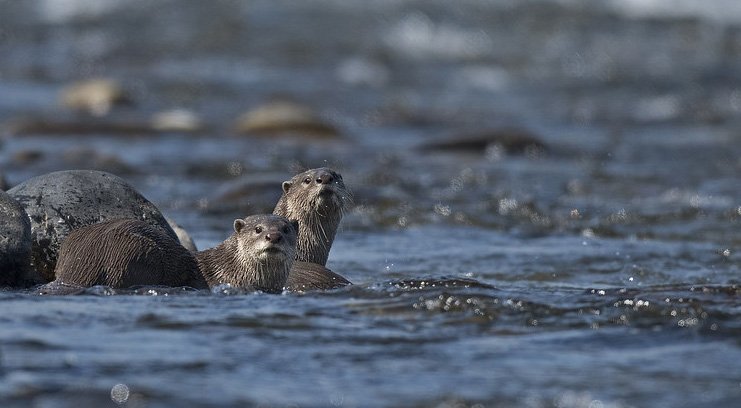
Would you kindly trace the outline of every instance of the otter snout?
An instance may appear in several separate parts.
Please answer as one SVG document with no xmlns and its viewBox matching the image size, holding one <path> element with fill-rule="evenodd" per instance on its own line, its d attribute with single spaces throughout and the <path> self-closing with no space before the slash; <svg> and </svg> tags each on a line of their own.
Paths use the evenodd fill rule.
<svg viewBox="0 0 741 408">
<path fill-rule="evenodd" d="M 323 173 L 318 174 L 315 180 L 317 184 L 324 185 L 332 183 L 334 181 L 334 177 L 330 173 L 326 172 L 321 172 Z"/>
<path fill-rule="evenodd" d="M 271 243 L 275 244 L 280 243 L 283 238 L 283 234 L 281 232 L 275 231 L 271 231 L 273 232 L 268 232 L 265 236 L 265 240 L 269 241 Z"/>
</svg>

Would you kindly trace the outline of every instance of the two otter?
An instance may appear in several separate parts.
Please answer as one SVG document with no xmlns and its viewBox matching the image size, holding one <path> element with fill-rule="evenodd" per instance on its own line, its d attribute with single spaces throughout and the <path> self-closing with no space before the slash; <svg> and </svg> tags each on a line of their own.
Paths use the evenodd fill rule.
<svg viewBox="0 0 741 408">
<path fill-rule="evenodd" d="M 84 286 L 99 284 L 123 287 L 130 282 L 121 279 L 128 278 L 139 284 L 145 284 L 136 273 L 130 272 L 125 276 L 101 279 L 101 272 L 90 269 L 77 275 L 56 276 L 57 247 L 74 226 L 83 228 L 83 232 L 77 233 L 67 246 L 69 252 L 75 252 L 81 257 L 86 254 L 98 255 L 98 244 L 106 240 L 101 236 L 108 236 L 113 246 L 105 252 L 123 264 L 119 265 L 112 262 L 112 268 L 122 268 L 134 259 L 135 255 L 157 259 L 157 255 L 149 255 L 151 251 L 159 250 L 172 254 L 172 264 L 188 263 L 188 257 L 181 254 L 172 230 L 156 208 L 120 178 L 103 172 L 83 171 L 69 171 L 49 174 L 32 179 L 14 189 L 15 197 L 33 211 L 32 222 L 44 223 L 51 218 L 49 210 L 58 215 L 56 227 L 63 226 L 68 230 L 53 231 L 52 237 L 36 237 L 41 246 L 34 241 L 34 266 L 43 271 L 48 281 L 55 278 Z M 351 199 L 340 174 L 327 168 L 307 170 L 282 184 L 283 193 L 273 213 L 299 222 L 295 261 L 288 277 L 284 281 L 286 288 L 293 290 L 328 289 L 346 285 L 350 282 L 325 267 L 331 245 L 344 211 Z M 161 276 L 147 276 L 153 283 L 172 285 L 170 278 L 181 285 L 204 287 L 190 277 L 177 277 L 160 265 L 155 268 Z M 93 222 L 121 218 L 135 218 L 147 220 L 150 227 L 159 228 L 159 233 L 151 232 L 151 228 L 119 222 L 88 227 Z M 227 245 L 229 239 L 221 245 L 222 251 L 209 250 L 199 253 L 203 259 L 213 259 L 211 265 L 227 262 L 226 258 L 206 255 L 220 253 L 237 252 L 234 244 Z M 141 235 L 155 243 L 126 244 L 118 247 L 114 243 L 120 239 L 125 244 L 134 235 Z M 32 230 L 39 234 L 50 230 L 43 225 L 32 224 Z M 121 202 L 109 199 L 118 195 L 134 201 L 121 206 Z M 130 252 L 112 255 L 126 247 Z M 186 265 L 182 270 L 191 271 L 194 267 Z M 84 235 L 91 235 L 90 242 L 85 242 Z M 70 271 L 71 267 L 67 265 L 58 269 Z M 82 207 L 95 208 L 92 212 Z M 167 238 L 160 237 L 163 232 Z M 233 284 L 240 286 L 245 282 Z"/>
<path fill-rule="evenodd" d="M 286 288 L 290 290 L 331 289 L 351 284 L 348 280 L 325 267 L 336 232 L 343 214 L 351 200 L 351 196 L 340 174 L 328 168 L 318 168 L 305 171 L 282 183 L 283 193 L 272 213 L 293 220 L 298 220 L 299 226 L 296 260 L 287 281 Z"/>
<path fill-rule="evenodd" d="M 55 273 L 57 279 L 50 287 L 67 285 L 87 287 L 101 285 L 122 288 L 141 285 L 189 286 L 196 288 L 204 288 L 227 284 L 237 288 L 275 293 L 283 290 L 296 253 L 298 224 L 276 215 L 255 215 L 234 221 L 234 233 L 218 246 L 193 254 L 162 230 L 139 220 L 122 219 L 86 226 L 73 231 L 61 245 Z"/>
</svg>

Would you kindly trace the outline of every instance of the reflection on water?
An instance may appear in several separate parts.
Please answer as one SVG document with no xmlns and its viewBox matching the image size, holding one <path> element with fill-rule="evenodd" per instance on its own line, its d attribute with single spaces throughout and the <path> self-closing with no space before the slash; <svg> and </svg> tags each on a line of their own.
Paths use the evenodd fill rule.
<svg viewBox="0 0 741 408">
<path fill-rule="evenodd" d="M 149 406 L 481 406 L 544 407 L 734 406 L 741 395 L 739 293 L 741 135 L 741 7 L 734 1 L 705 2 L 616 1 L 588 3 L 568 1 L 265 1 L 0 1 L 0 127 L 0 170 L 12 185 L 44 172 L 74 168 L 100 168 L 124 177 L 191 233 L 200 249 L 224 240 L 234 217 L 273 210 L 281 183 L 302 167 L 336 166 L 354 192 L 356 205 L 344 218 L 328 264 L 357 285 L 325 293 L 269 295 L 198 292 L 180 288 L 90 289 L 80 296 L 40 297 L 24 291 L 0 290 L 0 400 L 3 406 Z M 88 88 L 69 87 L 97 77 L 111 80 Z"/>
</svg>

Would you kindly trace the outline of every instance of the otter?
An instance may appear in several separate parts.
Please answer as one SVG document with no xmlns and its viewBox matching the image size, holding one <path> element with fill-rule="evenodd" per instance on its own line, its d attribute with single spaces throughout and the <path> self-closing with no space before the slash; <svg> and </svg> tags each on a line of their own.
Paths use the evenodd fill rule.
<svg viewBox="0 0 741 408">
<path fill-rule="evenodd" d="M 258 290 L 270 293 L 280 293 L 284 287 L 296 255 L 297 235 L 301 225 L 296 221 L 290 221 L 283 217 L 272 215 L 255 215 L 234 221 L 234 234 L 216 247 L 195 253 L 199 268 L 210 287 L 220 284 L 229 284 L 233 287 Z"/>
<path fill-rule="evenodd" d="M 102 285 L 119 288 L 143 285 L 186 286 L 202 289 L 227 284 L 240 289 L 277 293 L 282 291 L 294 260 L 298 227 L 297 223 L 275 215 L 256 215 L 233 221 L 234 233 L 218 246 L 193 254 L 161 229 L 136 219 L 120 219 L 87 226 L 72 231 L 62 243 L 55 271 L 56 280 L 47 286 L 52 290 L 56 287 L 74 286 L 83 287 Z"/>
<path fill-rule="evenodd" d="M 305 171 L 282 183 L 283 192 L 272 214 L 283 216 L 291 220 L 297 220 L 299 225 L 296 260 L 287 281 L 287 289 L 292 290 L 321 289 L 329 289 L 351 284 L 348 280 L 325 267 L 336 232 L 344 212 L 353 199 L 340 174 L 330 168 L 318 168 Z"/>
</svg>

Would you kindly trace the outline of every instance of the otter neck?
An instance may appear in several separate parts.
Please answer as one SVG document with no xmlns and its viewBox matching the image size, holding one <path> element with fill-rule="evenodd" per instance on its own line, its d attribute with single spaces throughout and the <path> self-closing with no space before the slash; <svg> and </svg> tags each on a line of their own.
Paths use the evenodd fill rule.
<svg viewBox="0 0 741 408">
<path fill-rule="evenodd" d="M 290 258 L 285 261 L 269 257 L 265 259 L 259 259 L 255 256 L 249 256 L 240 250 L 237 238 L 233 235 L 214 248 L 200 251 L 195 254 L 199 269 L 210 287 L 222 284 L 228 284 L 234 287 L 259 290 L 267 292 L 280 292 L 284 287 L 293 262 Z"/>
<path fill-rule="evenodd" d="M 299 226 L 296 253 L 296 260 L 299 261 L 315 263 L 325 266 L 338 227 L 341 220 L 342 214 L 341 210 L 330 205 L 321 206 L 316 209 L 296 211 L 291 207 L 285 204 L 283 196 L 275 209 L 273 214 L 283 216 L 291 220 L 299 220 Z"/>
</svg>

